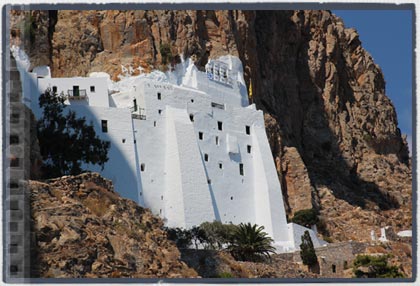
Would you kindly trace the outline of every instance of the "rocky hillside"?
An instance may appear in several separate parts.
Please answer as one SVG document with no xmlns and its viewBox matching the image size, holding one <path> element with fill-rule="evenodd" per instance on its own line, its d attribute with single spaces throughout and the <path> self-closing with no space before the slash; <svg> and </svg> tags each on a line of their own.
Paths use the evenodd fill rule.
<svg viewBox="0 0 420 286">
<path fill-rule="evenodd" d="M 132 201 L 123 199 L 113 191 L 112 183 L 95 173 L 87 173 L 77 176 L 71 176 L 50 180 L 46 182 L 30 181 L 29 186 L 31 197 L 33 237 L 32 260 L 33 270 L 32 277 L 75 278 L 115 278 L 119 277 L 142 278 L 161 278 L 198 277 L 197 273 L 180 260 L 180 254 L 174 243 L 167 240 L 165 232 L 161 229 L 163 222 L 151 214 L 149 210 L 141 208 Z"/>
<path fill-rule="evenodd" d="M 253 96 L 250 100 L 265 112 L 267 131 L 281 181 L 287 210 L 291 217 L 297 210 L 315 207 L 319 210 L 322 218 L 321 231 L 334 240 L 370 240 L 370 230 L 391 224 L 397 231 L 411 228 L 411 190 L 412 174 L 407 144 L 399 130 L 394 106 L 386 95 L 383 73 L 363 47 L 356 30 L 346 28 L 343 21 L 328 11 L 67 11 L 51 11 L 11 12 L 12 41 L 23 44 L 34 65 L 50 64 L 54 76 L 83 76 L 94 71 L 107 71 L 115 80 L 121 72 L 121 65 L 136 67 L 141 66 L 147 70 L 162 67 L 161 45 L 170 45 L 173 62 L 181 53 L 185 56 L 196 55 L 198 67 L 203 67 L 207 60 L 226 54 L 238 55 L 243 62 L 247 85 L 252 82 Z"/>
</svg>

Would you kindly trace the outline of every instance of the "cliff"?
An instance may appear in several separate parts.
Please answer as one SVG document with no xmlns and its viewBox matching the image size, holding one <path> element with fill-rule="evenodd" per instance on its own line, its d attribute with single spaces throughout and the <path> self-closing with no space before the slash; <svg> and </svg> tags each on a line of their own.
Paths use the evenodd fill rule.
<svg viewBox="0 0 420 286">
<path fill-rule="evenodd" d="M 162 230 L 163 222 L 151 214 L 149 210 L 141 208 L 132 201 L 121 198 L 113 189 L 112 183 L 95 173 L 87 173 L 76 176 L 69 176 L 50 180 L 46 182 L 30 181 L 29 186 L 31 196 L 32 230 L 34 240 L 32 250 L 32 277 L 73 278 L 116 278 L 120 277 L 141 278 L 182 278 L 198 277 L 197 273 L 180 260 L 180 254 L 174 243 L 167 240 L 166 233 Z"/>
<path fill-rule="evenodd" d="M 370 231 L 389 224 L 398 230 L 411 228 L 411 190 L 412 174 L 407 144 L 399 130 L 394 106 L 386 95 L 383 74 L 363 46 L 355 29 L 347 29 L 341 19 L 327 11 L 67 11 L 33 11 L 25 13 L 11 11 L 12 40 L 18 43 L 21 39 L 34 65 L 46 64 L 51 66 L 54 77 L 83 76 L 95 71 L 107 71 L 115 81 L 121 72 L 121 66 L 142 67 L 146 70 L 162 67 L 162 58 L 176 62 L 179 55 L 196 56 L 198 67 L 203 68 L 208 59 L 227 54 L 238 55 L 243 63 L 247 85 L 252 85 L 252 102 L 265 112 L 267 131 L 281 182 L 287 211 L 291 217 L 297 210 L 314 207 L 320 211 L 322 221 L 320 231 L 335 240 L 370 240 Z M 160 47 L 168 43 L 172 50 L 162 56 Z"/>
</svg>

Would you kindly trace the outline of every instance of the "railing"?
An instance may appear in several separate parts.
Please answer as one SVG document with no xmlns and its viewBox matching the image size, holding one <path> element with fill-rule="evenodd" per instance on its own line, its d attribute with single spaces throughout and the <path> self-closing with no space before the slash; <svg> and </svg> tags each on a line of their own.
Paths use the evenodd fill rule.
<svg viewBox="0 0 420 286">
<path fill-rule="evenodd" d="M 81 89 L 77 90 L 68 90 L 67 95 L 68 99 L 73 99 L 75 100 L 84 99 L 88 96 L 87 95 L 86 89 Z"/>
<path fill-rule="evenodd" d="M 132 106 L 134 107 L 130 107 L 130 109 L 132 113 L 132 118 L 136 119 L 145 120 L 146 120 L 145 108 L 140 108 L 136 107 Z M 138 109 L 138 113 L 137 111 Z"/>
</svg>

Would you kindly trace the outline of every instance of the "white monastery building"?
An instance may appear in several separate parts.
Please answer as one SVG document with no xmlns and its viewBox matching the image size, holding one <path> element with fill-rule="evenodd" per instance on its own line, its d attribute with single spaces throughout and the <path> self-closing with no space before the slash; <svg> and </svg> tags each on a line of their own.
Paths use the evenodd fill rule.
<svg viewBox="0 0 420 286">
<path fill-rule="evenodd" d="M 292 223 L 287 223 L 280 184 L 265 130 L 263 112 L 256 109 L 255 104 L 249 105 L 240 59 L 230 56 L 226 56 L 206 64 L 206 72 L 201 72 L 189 59 L 172 73 L 168 72 L 166 81 L 147 76 L 139 77 L 117 92 L 108 89 L 109 78 L 99 77 L 51 78 L 47 68 L 39 68 L 25 75 L 32 81 L 26 81 L 26 90 L 30 90 L 30 97 L 25 100 L 39 119 L 42 113 L 38 105 L 39 95 L 49 88 L 58 94 L 67 96 L 66 105 L 79 116 L 86 116 L 87 122 L 91 122 L 100 138 L 111 142 L 108 161 L 103 171 L 97 166 L 83 166 L 89 170 L 96 171 L 113 182 L 116 190 L 124 197 L 131 199 L 163 218 L 167 226 L 189 228 L 199 225 L 203 222 L 216 220 L 226 223 L 254 223 L 264 226 L 266 231 L 274 240 L 278 252 L 298 250 L 304 230 L 310 231 L 315 247 L 321 246 L 324 242 L 318 239 L 313 231 Z"/>
</svg>

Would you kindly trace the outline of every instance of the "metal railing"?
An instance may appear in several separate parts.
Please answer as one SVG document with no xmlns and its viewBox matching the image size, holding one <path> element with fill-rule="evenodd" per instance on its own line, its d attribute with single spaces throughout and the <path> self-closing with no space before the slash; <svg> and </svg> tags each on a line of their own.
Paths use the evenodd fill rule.
<svg viewBox="0 0 420 286">
<path fill-rule="evenodd" d="M 136 119 L 145 120 L 146 120 L 145 108 L 136 108 L 133 106 L 134 107 L 130 107 L 132 118 Z"/>
<path fill-rule="evenodd" d="M 67 92 L 67 96 L 69 99 L 73 99 L 77 100 L 79 99 L 83 99 L 87 98 L 87 94 L 86 89 L 81 89 L 77 90 L 68 90 Z"/>
</svg>

